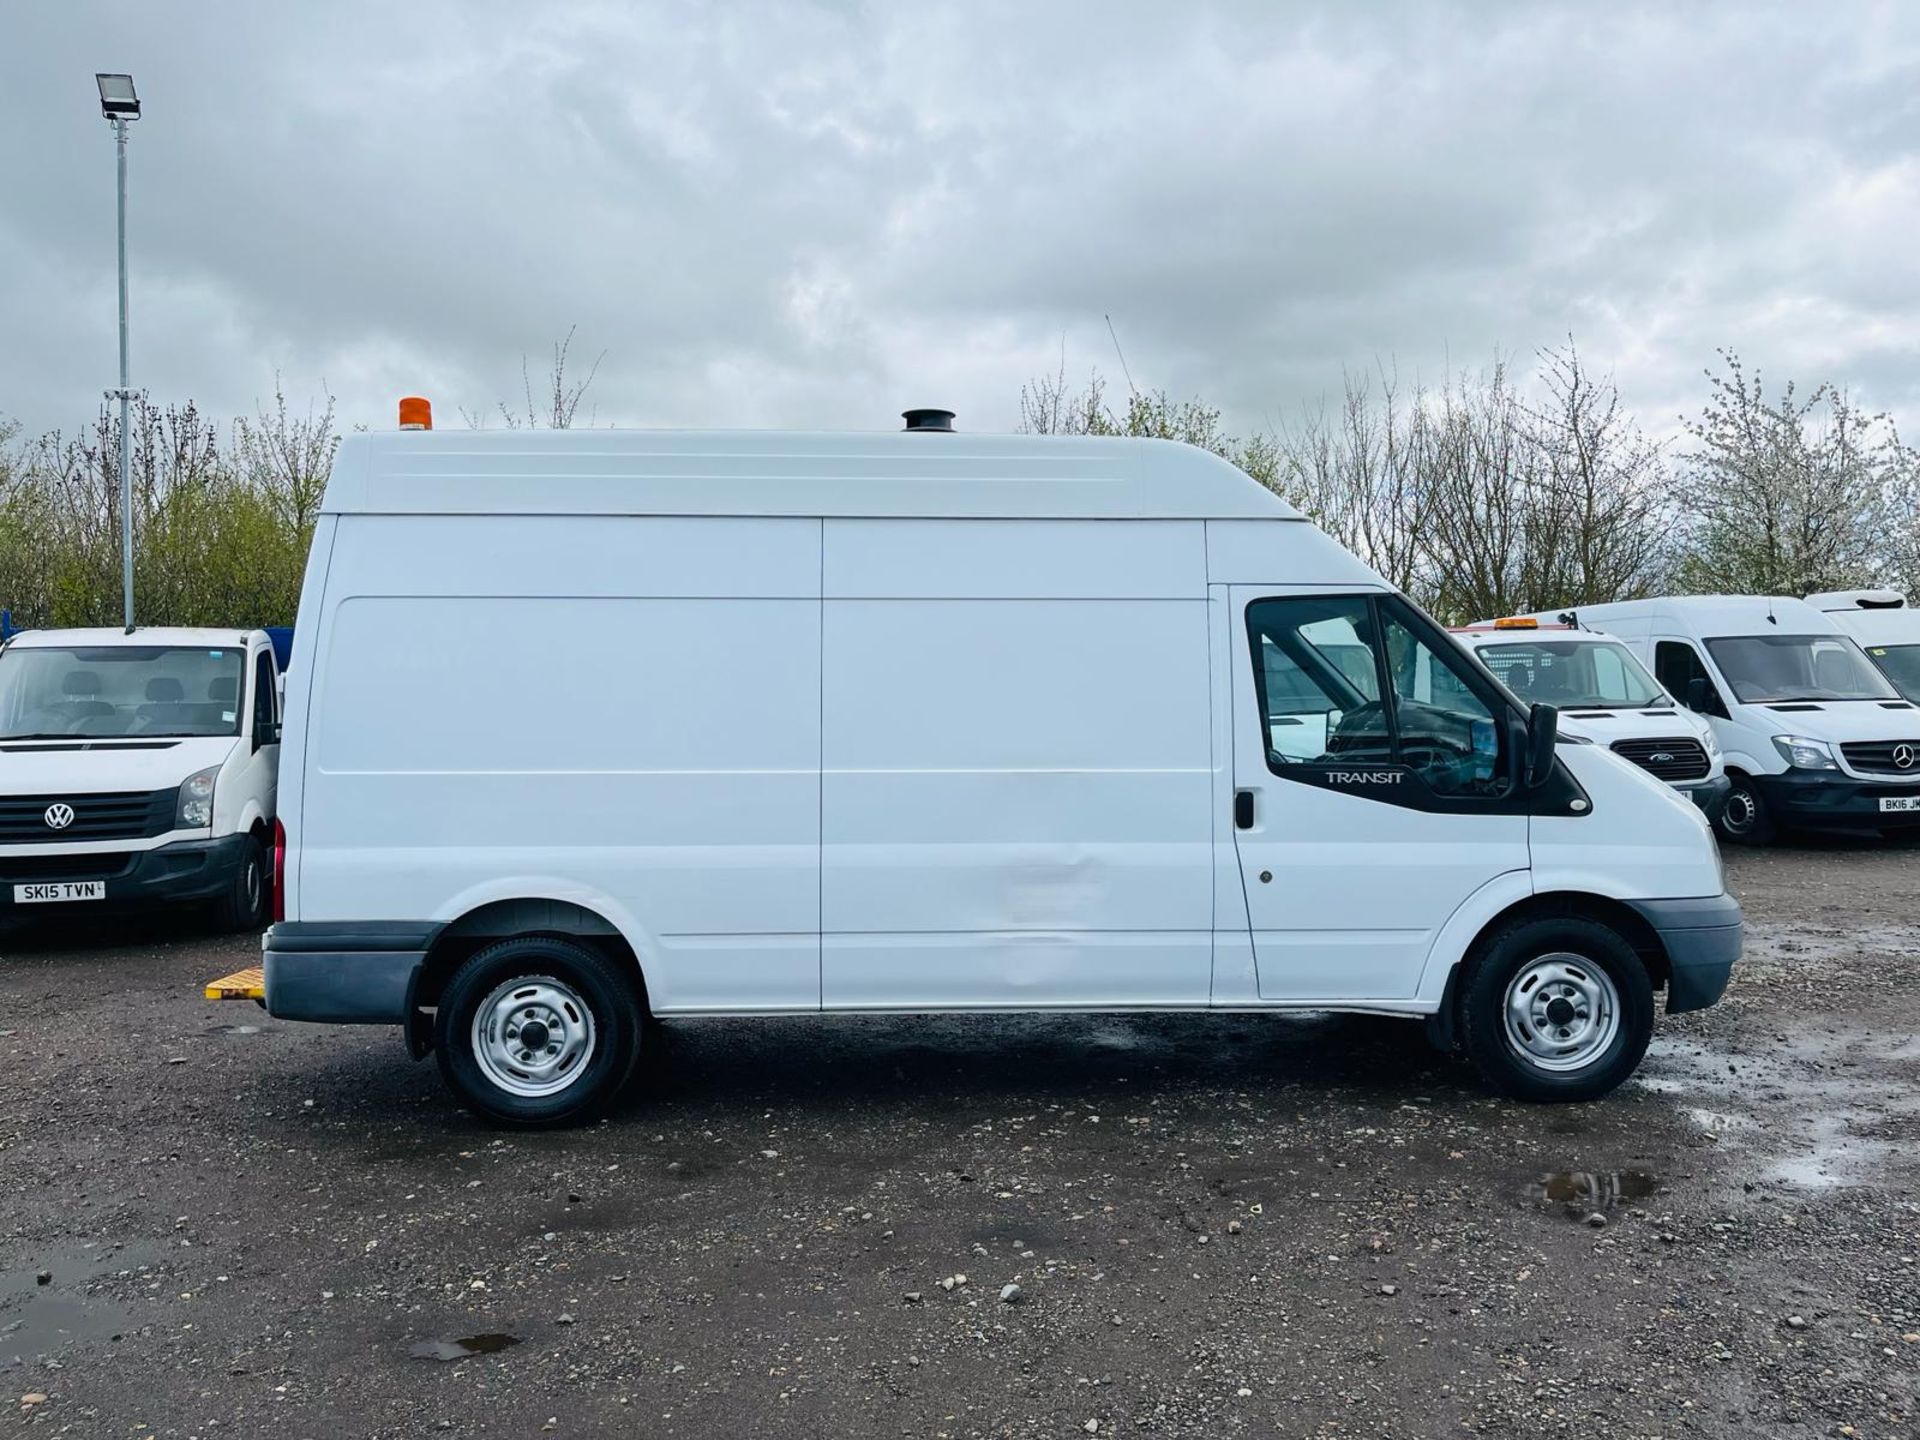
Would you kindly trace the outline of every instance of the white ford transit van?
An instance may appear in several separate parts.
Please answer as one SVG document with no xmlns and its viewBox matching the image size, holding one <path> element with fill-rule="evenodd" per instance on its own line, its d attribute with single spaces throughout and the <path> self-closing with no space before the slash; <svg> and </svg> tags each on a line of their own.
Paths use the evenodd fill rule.
<svg viewBox="0 0 1920 1440">
<path fill-rule="evenodd" d="M 260 630 L 142 628 L 129 633 L 118 628 L 23 631 L 0 648 L 0 916 L 22 917 L 206 901 L 224 929 L 256 928 L 264 923 L 279 751 L 278 671 L 270 638 Z"/>
<path fill-rule="evenodd" d="M 1741 917 L 1698 809 L 1594 746 L 1555 745 L 1552 708 L 1527 710 L 1379 577 L 1246 475 L 1203 451 L 1160 441 L 954 434 L 806 435 L 589 431 L 354 434 L 339 449 L 315 535 L 288 682 L 281 921 L 264 938 L 264 1003 L 283 1019 L 398 1024 L 474 1110 L 508 1124 L 557 1124 L 599 1108 L 629 1076 L 649 1017 L 1004 1010 L 1343 1009 L 1423 1017 L 1503 1091 L 1538 1099 L 1599 1096 L 1632 1072 L 1650 1038 L 1658 990 L 1672 1012 L 1716 1001 L 1740 948 Z"/>
<path fill-rule="evenodd" d="M 1469 648 L 1524 703 L 1548 703 L 1558 708 L 1560 734 L 1580 737 L 1607 748 L 1674 787 L 1712 819 L 1718 816 L 1729 788 L 1717 742 L 1705 718 L 1685 708 L 1670 696 L 1623 643 L 1606 634 L 1526 617 L 1516 617 L 1452 629 L 1455 639 Z"/>
<path fill-rule="evenodd" d="M 1807 596 L 1807 602 L 1827 615 L 1840 628 L 1851 636 L 1906 700 L 1920 702 L 1920 611 L 1909 606 L 1904 595 L 1892 589 L 1819 593 Z"/>
<path fill-rule="evenodd" d="M 1783 827 L 1878 831 L 1920 826 L 1920 710 L 1901 696 L 1831 617 L 1795 597 L 1669 597 L 1578 607 L 1577 623 L 1615 635 L 1647 661 L 1666 690 L 1709 719 L 1720 744 L 1731 788 L 1718 822 L 1722 834 L 1736 843 L 1765 844 Z"/>
</svg>

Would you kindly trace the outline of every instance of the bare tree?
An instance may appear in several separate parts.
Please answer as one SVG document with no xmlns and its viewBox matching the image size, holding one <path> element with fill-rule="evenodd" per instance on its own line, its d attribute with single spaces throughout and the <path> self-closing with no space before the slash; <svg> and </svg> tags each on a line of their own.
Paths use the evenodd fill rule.
<svg viewBox="0 0 1920 1440">
<path fill-rule="evenodd" d="M 553 357 L 543 390 L 537 399 L 533 389 L 527 357 L 522 360 L 523 408 L 510 407 L 504 400 L 496 403 L 501 417 L 509 429 L 568 429 L 574 426 L 579 408 L 595 379 L 607 352 L 603 350 L 593 361 L 584 379 L 569 379 L 567 372 L 571 347 L 578 326 L 571 326 L 565 336 L 553 344 Z M 485 428 L 484 413 L 468 411 L 463 405 L 459 412 L 470 429 Z M 591 424 L 594 414 L 590 412 L 587 423 Z"/>
<path fill-rule="evenodd" d="M 1368 378 L 1345 373 L 1340 407 L 1331 414 L 1324 402 L 1265 440 L 1273 453 L 1270 485 L 1397 587 L 1418 595 L 1428 589 L 1425 559 L 1429 536 L 1428 491 L 1420 468 L 1429 442 L 1424 396 L 1418 389 L 1403 401 L 1396 373 L 1384 365 L 1378 368 L 1378 396 Z"/>
<path fill-rule="evenodd" d="M 1527 432 L 1520 400 L 1514 390 L 1504 360 L 1497 357 L 1483 377 L 1451 376 L 1428 409 L 1421 466 L 1427 493 L 1427 560 L 1432 578 L 1432 606 L 1451 621 L 1481 618 L 1526 608 L 1556 525 L 1543 503 L 1543 463 Z"/>
<path fill-rule="evenodd" d="M 1539 352 L 1542 398 L 1525 408 L 1525 421 L 1542 459 L 1549 524 L 1540 527 L 1544 543 L 1541 563 L 1528 580 L 1529 610 L 1648 595 L 1665 583 L 1672 562 L 1673 482 L 1662 446 L 1643 435 L 1623 407 L 1611 377 L 1597 377 L 1586 367 L 1571 336 L 1565 345 Z"/>
</svg>

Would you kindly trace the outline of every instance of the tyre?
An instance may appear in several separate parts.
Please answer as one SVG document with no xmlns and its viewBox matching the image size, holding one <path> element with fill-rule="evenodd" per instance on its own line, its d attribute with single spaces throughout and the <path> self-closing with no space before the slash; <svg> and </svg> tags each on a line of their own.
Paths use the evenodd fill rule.
<svg viewBox="0 0 1920 1440">
<path fill-rule="evenodd" d="M 214 902 L 214 923 L 219 930 L 231 932 L 258 930 L 265 925 L 269 911 L 269 865 L 266 848 L 257 837 L 248 836 L 243 844 L 241 859 L 228 890 Z"/>
<path fill-rule="evenodd" d="M 592 947 L 562 937 L 524 936 L 499 941 L 475 953 L 458 968 L 440 996 L 435 1021 L 435 1050 L 443 1077 L 467 1107 L 489 1121 L 526 1128 L 546 1128 L 578 1123 L 599 1114 L 616 1097 L 635 1068 L 643 1026 L 642 1007 L 629 970 Z"/>
<path fill-rule="evenodd" d="M 1772 843 L 1777 834 L 1777 827 L 1759 791 L 1750 777 L 1729 773 L 1731 788 L 1714 823 L 1721 836 L 1731 843 L 1752 846 L 1762 846 Z"/>
<path fill-rule="evenodd" d="M 1655 1006 L 1650 976 L 1638 955 L 1618 933 L 1600 922 L 1577 917 L 1545 917 L 1520 921 L 1492 937 L 1473 960 L 1462 987 L 1461 1026 L 1465 1051 L 1489 1086 L 1514 1098 L 1537 1101 L 1585 1101 L 1605 1096 L 1627 1078 L 1641 1061 L 1652 1036 Z"/>
</svg>

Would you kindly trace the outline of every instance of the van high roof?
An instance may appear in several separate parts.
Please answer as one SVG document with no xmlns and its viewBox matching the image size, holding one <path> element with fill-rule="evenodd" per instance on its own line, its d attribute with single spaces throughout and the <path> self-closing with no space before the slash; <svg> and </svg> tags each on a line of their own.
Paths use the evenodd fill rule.
<svg viewBox="0 0 1920 1440">
<path fill-rule="evenodd" d="M 1643 600 L 1571 607 L 1582 627 L 1605 630 L 1614 622 L 1659 616 L 1676 622 L 1681 632 L 1705 638 L 1771 634 L 1841 634 L 1831 617 L 1795 596 L 1712 596 L 1661 597 Z"/>
<path fill-rule="evenodd" d="M 1227 461 L 1191 445 L 1138 438 L 895 432 L 825 433 L 634 430 L 426 431 L 351 434 L 342 441 L 323 500 L 325 513 L 763 516 L 826 517 L 1303 520 L 1298 511 Z"/>
</svg>

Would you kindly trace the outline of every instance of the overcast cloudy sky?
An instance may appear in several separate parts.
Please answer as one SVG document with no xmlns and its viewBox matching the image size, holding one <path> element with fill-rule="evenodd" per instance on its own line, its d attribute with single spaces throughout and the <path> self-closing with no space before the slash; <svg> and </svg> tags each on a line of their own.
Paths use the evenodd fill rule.
<svg viewBox="0 0 1920 1440">
<path fill-rule="evenodd" d="M 0 409 L 34 431 L 87 417 L 115 367 L 112 145 L 92 88 L 95 69 L 131 69 L 148 113 L 132 130 L 134 382 L 230 416 L 269 394 L 277 371 L 296 404 L 330 389 L 345 424 L 389 425 L 398 394 L 430 395 L 443 425 L 519 390 L 521 360 L 577 324 L 576 355 L 607 354 L 590 397 L 601 423 L 882 428 L 907 404 L 947 404 L 969 429 L 1010 429 L 1022 379 L 1057 365 L 1118 373 L 1102 315 L 1111 313 L 1136 382 L 1215 400 L 1242 430 L 1282 418 L 1381 355 L 1429 378 L 1503 348 L 1523 355 L 1572 331 L 1655 429 L 1697 404 L 1714 347 L 1729 344 L 1772 376 L 1835 380 L 1920 427 L 1920 5 L 1723 5 L 822 3 L 160 5 L 18 0 L 0 11 Z"/>
</svg>

